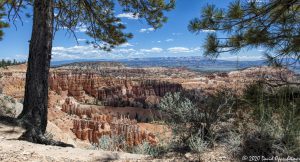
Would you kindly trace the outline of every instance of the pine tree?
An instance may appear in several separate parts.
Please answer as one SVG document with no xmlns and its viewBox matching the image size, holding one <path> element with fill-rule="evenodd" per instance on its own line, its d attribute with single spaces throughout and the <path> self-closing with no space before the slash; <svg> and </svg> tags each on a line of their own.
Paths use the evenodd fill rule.
<svg viewBox="0 0 300 162">
<path fill-rule="evenodd" d="M 7 60 L 6 62 L 6 66 L 10 66 L 12 64 L 11 60 Z"/>
<path fill-rule="evenodd" d="M 5 21 L 3 18 L 4 18 L 5 15 L 6 17 L 5 9 L 3 5 L 1 5 L 1 0 L 0 2 L 0 40 L 2 40 L 3 34 L 4 34 L 2 30 L 4 28 L 10 27 L 8 26 L 10 25 L 6 22 Z"/>
<path fill-rule="evenodd" d="M 5 60 L 3 58 L 1 61 L 1 66 L 0 67 L 4 67 L 5 65 Z"/>
<path fill-rule="evenodd" d="M 146 22 L 154 28 L 160 28 L 167 19 L 164 15 L 164 11 L 170 11 L 174 6 L 175 0 L 171 0 L 167 2 L 163 0 L 78 0 L 11 0 L 9 1 L 0 1 L 0 6 L 7 5 L 8 11 L 8 15 L 11 21 L 22 18 L 19 15 L 20 10 L 29 6 L 33 7 L 33 20 L 32 33 L 30 42 L 29 53 L 27 68 L 23 110 L 19 117 L 19 121 L 24 124 L 26 131 L 21 138 L 32 142 L 39 143 L 57 145 L 62 145 L 62 143 L 46 139 L 45 134 L 47 123 L 48 86 L 48 77 L 50 66 L 52 43 L 55 31 L 62 29 L 66 29 L 74 34 L 77 28 L 82 27 L 86 28 L 86 34 L 94 39 L 89 42 L 97 48 L 109 51 L 114 47 L 125 43 L 128 39 L 132 38 L 132 34 L 124 32 L 125 26 L 115 14 L 114 9 L 116 2 L 120 5 L 125 13 L 133 13 L 134 17 L 145 18 Z"/>
<path fill-rule="evenodd" d="M 198 33 L 204 30 L 213 32 L 208 34 L 204 46 L 205 50 L 204 55 L 214 58 L 218 57 L 220 53 L 229 52 L 236 53 L 245 48 L 253 48 L 262 47 L 266 49 L 265 55 L 270 63 L 279 65 L 282 61 L 286 60 L 294 59 L 294 63 L 299 63 L 300 57 L 300 0 L 278 0 L 266 1 L 246 0 L 242 1 L 238 0 L 229 4 L 228 9 L 223 9 L 217 8 L 213 5 L 209 5 L 202 10 L 201 16 L 190 21 L 188 28 L 192 33 Z"/>
</svg>

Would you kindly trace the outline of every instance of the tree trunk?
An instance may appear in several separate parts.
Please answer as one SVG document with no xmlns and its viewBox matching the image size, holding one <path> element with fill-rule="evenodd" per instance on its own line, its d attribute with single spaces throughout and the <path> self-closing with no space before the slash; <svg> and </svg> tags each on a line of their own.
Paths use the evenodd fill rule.
<svg viewBox="0 0 300 162">
<path fill-rule="evenodd" d="M 30 42 L 28 63 L 27 67 L 26 80 L 23 111 L 18 118 L 25 127 L 27 131 L 23 134 L 22 139 L 37 143 L 45 143 L 43 142 L 45 139 L 44 134 L 46 130 L 47 122 L 47 115 L 48 111 L 47 107 L 48 103 L 48 77 L 50 65 L 52 45 L 53 35 L 53 17 L 54 19 L 53 4 L 54 4 L 53 0 L 35 0 L 34 3 L 33 21 L 32 34 Z"/>
</svg>

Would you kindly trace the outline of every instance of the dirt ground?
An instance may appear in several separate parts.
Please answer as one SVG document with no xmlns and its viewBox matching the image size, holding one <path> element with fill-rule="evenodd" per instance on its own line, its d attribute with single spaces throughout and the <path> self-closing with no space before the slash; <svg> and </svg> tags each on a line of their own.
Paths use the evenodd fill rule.
<svg viewBox="0 0 300 162">
<path fill-rule="evenodd" d="M 35 144 L 29 142 L 17 140 L 24 130 L 19 127 L 14 127 L 6 124 L 0 123 L 0 161 L 3 162 L 62 162 L 66 161 L 70 162 L 74 162 L 105 161 L 146 161 L 146 156 L 142 155 L 132 154 L 120 152 L 112 152 L 106 151 L 76 148 L 67 147 L 67 148 L 60 147 L 54 146 L 50 146 Z"/>
</svg>

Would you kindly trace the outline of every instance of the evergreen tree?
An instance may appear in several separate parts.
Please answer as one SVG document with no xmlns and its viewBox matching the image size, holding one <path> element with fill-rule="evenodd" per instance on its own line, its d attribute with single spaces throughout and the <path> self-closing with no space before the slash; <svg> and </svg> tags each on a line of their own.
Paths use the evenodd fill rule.
<svg viewBox="0 0 300 162">
<path fill-rule="evenodd" d="M 4 67 L 12 65 L 16 65 L 21 64 L 14 59 L 13 61 L 9 60 L 2 59 L 2 61 L 0 63 L 0 67 Z"/>
<path fill-rule="evenodd" d="M 1 5 L 1 0 L 0 3 L 0 40 L 2 40 L 3 34 L 4 34 L 2 30 L 4 28 L 8 27 L 9 25 L 9 24 L 5 22 L 3 18 L 4 18 L 5 15 L 6 17 L 5 9 L 3 5 Z"/>
<path fill-rule="evenodd" d="M 265 55 L 269 62 L 277 65 L 286 59 L 294 58 L 294 63 L 299 63 L 300 57 L 300 10 L 300 0 L 276 0 L 268 1 L 244 0 L 242 1 L 238 0 L 229 4 L 228 9 L 223 9 L 217 8 L 213 5 L 209 5 L 202 10 L 201 16 L 190 21 L 188 28 L 192 33 L 198 33 L 204 30 L 212 32 L 207 35 L 204 47 L 205 49 L 204 55 L 214 58 L 218 57 L 220 53 L 227 52 L 237 53 L 239 51 L 243 48 L 253 48 L 262 47 L 266 49 Z M 216 33 L 222 33 L 221 36 Z"/>
<path fill-rule="evenodd" d="M 123 44 L 133 35 L 129 33 L 124 33 L 125 26 L 120 19 L 116 17 L 114 10 L 115 3 L 117 3 L 122 7 L 124 12 L 129 13 L 133 13 L 134 16 L 145 19 L 149 25 L 156 29 L 162 26 L 167 19 L 164 15 L 164 11 L 170 11 L 174 6 L 175 0 L 171 0 L 167 2 L 164 0 L 11 0 L 7 1 L 0 1 L 1 9 L 5 4 L 9 10 L 8 15 L 12 21 L 22 18 L 19 15 L 20 10 L 29 6 L 33 7 L 33 21 L 32 32 L 29 49 L 29 54 L 27 68 L 23 110 L 19 117 L 19 121 L 24 124 L 26 131 L 21 138 L 32 142 L 57 145 L 63 145 L 61 143 L 47 139 L 44 135 L 47 124 L 48 86 L 48 77 L 50 66 L 52 43 L 55 31 L 62 29 L 66 29 L 74 34 L 77 28 L 82 27 L 86 28 L 86 34 L 92 37 L 94 41 L 88 42 L 100 49 L 109 50 L 114 47 Z"/>
<path fill-rule="evenodd" d="M 10 66 L 12 64 L 11 60 L 7 60 L 6 62 L 6 66 Z"/>
<path fill-rule="evenodd" d="M 1 61 L 1 67 L 5 66 L 5 60 L 3 58 Z"/>
</svg>

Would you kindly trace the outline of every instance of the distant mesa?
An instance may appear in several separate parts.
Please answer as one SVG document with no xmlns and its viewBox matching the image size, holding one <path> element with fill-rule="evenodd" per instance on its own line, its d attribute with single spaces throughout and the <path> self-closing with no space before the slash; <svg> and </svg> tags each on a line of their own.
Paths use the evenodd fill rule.
<svg viewBox="0 0 300 162">
<path fill-rule="evenodd" d="M 74 69 L 78 68 L 87 70 L 88 69 L 96 69 L 94 70 L 101 68 L 124 68 L 125 66 L 124 64 L 117 62 L 111 62 L 97 61 L 93 61 L 89 62 L 89 61 L 87 62 L 78 62 L 63 64 L 54 66 L 54 68 L 65 67 L 63 68 L 70 69 Z"/>
</svg>

